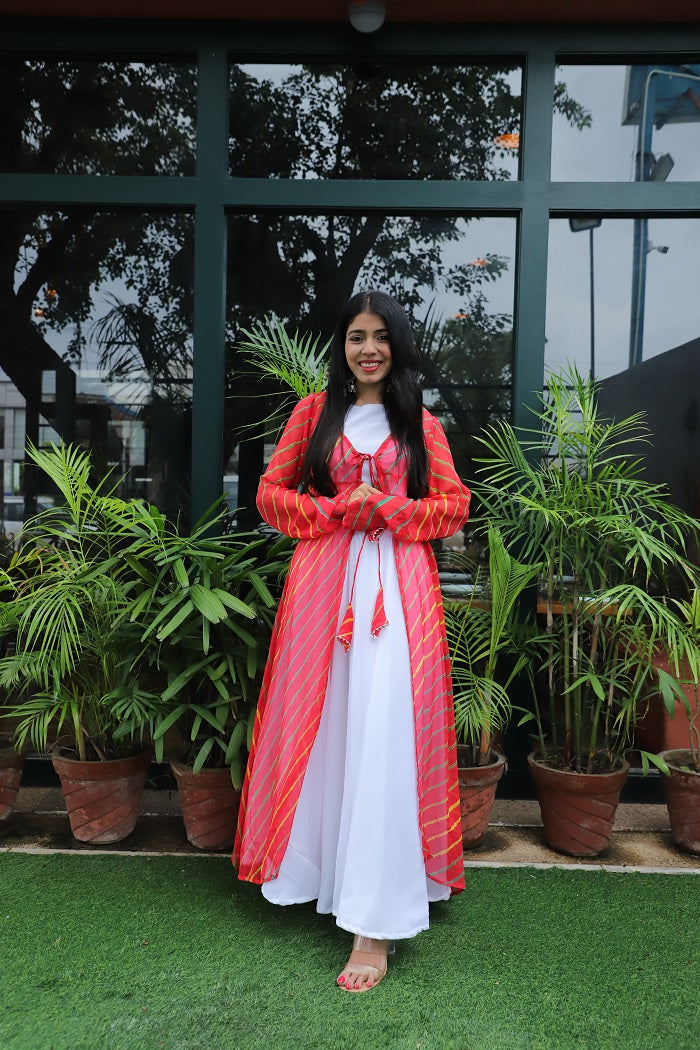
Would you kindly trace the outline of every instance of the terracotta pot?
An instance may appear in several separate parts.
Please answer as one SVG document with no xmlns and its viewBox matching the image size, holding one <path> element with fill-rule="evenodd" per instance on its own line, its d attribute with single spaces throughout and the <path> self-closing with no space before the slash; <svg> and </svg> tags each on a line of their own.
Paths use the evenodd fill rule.
<svg viewBox="0 0 700 1050">
<path fill-rule="evenodd" d="M 24 760 L 24 756 L 8 745 L 2 744 L 0 748 L 0 821 L 9 819 L 14 809 L 19 788 Z"/>
<path fill-rule="evenodd" d="M 240 798 L 240 792 L 233 787 L 229 768 L 217 769 L 203 769 L 196 774 L 187 766 L 174 759 L 169 763 L 177 782 L 186 834 L 189 842 L 198 849 L 230 852 L 233 846 Z"/>
<path fill-rule="evenodd" d="M 668 713 L 660 693 L 651 697 L 648 706 L 643 715 L 636 723 L 634 731 L 635 746 L 654 753 L 664 750 L 682 750 L 688 747 L 689 733 L 689 716 L 680 700 L 675 702 L 675 710 L 672 718 Z M 695 710 L 697 702 L 694 687 L 688 684 L 683 690 L 690 704 L 691 714 Z M 653 664 L 671 674 L 674 672 L 669 660 L 656 657 Z M 681 663 L 681 675 L 687 679 L 691 677 L 687 661 Z"/>
<path fill-rule="evenodd" d="M 552 849 L 574 856 L 596 856 L 609 846 L 620 793 L 626 781 L 630 764 L 622 759 L 620 768 L 610 773 L 584 774 L 549 768 L 542 764 L 533 752 L 527 759 L 537 791 L 546 842 Z"/>
<path fill-rule="evenodd" d="M 72 833 L 77 840 L 97 845 L 121 841 L 133 831 L 139 814 L 140 800 L 151 755 L 149 752 L 123 759 L 102 762 L 98 761 L 85 762 L 67 757 L 59 751 L 52 754 L 52 763 L 60 779 Z"/>
<path fill-rule="evenodd" d="M 498 782 L 506 768 L 506 761 L 504 756 L 496 751 L 490 753 L 491 762 L 483 766 L 467 766 L 461 764 L 461 748 L 458 746 L 458 776 L 460 799 L 460 814 L 463 848 L 468 849 L 474 847 L 481 841 L 488 827 Z"/>
<path fill-rule="evenodd" d="M 700 854 L 700 772 L 691 771 L 687 772 L 679 767 L 691 765 L 691 753 L 687 750 L 672 749 L 661 752 L 660 756 L 667 762 L 671 775 L 663 777 L 664 786 L 673 839 L 678 846 L 695 854 Z"/>
</svg>

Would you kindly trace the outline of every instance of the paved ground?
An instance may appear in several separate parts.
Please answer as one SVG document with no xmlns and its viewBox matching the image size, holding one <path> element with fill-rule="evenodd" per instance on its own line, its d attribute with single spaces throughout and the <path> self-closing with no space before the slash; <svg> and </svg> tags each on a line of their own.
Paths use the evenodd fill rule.
<svg viewBox="0 0 700 1050">
<path fill-rule="evenodd" d="M 466 867 L 534 865 L 616 870 L 641 870 L 700 873 L 700 857 L 680 851 L 672 842 L 665 804 L 624 804 L 619 807 L 611 847 L 597 859 L 579 859 L 558 854 L 545 845 L 537 802 L 496 800 L 491 824 L 482 844 L 465 854 Z M 33 852 L 99 852 L 96 848 L 80 844 L 72 838 L 60 788 L 21 788 L 13 816 L 0 827 L 0 849 Z M 142 797 L 141 815 L 135 831 L 123 842 L 99 849 L 104 852 L 207 855 L 189 845 L 183 829 L 177 792 L 147 789 Z"/>
</svg>

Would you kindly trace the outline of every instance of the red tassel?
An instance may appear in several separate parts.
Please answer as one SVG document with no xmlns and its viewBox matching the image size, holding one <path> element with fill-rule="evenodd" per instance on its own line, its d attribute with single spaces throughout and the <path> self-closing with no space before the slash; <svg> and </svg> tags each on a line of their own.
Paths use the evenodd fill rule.
<svg viewBox="0 0 700 1050">
<path fill-rule="evenodd" d="M 347 607 L 339 632 L 336 639 L 342 644 L 346 653 L 348 652 L 352 641 L 354 624 L 354 616 L 351 601 Z"/>
<path fill-rule="evenodd" d="M 383 596 L 383 588 L 380 584 L 375 603 L 375 608 L 371 628 L 371 635 L 376 638 L 381 630 L 388 625 L 388 621 L 384 607 Z"/>
</svg>

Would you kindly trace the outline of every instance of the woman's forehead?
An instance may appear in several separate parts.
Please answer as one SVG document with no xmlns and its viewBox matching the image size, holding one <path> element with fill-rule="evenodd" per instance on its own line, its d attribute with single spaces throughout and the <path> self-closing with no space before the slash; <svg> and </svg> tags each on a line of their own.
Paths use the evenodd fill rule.
<svg viewBox="0 0 700 1050">
<path fill-rule="evenodd" d="M 373 312 L 366 311 L 362 311 L 353 318 L 348 324 L 347 331 L 354 330 L 362 331 L 367 330 L 387 330 L 386 320 L 380 315 Z"/>
</svg>

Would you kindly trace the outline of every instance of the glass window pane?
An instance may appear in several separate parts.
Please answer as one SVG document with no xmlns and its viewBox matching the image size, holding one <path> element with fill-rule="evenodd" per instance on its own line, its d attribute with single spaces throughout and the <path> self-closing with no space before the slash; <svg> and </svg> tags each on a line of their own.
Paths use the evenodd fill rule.
<svg viewBox="0 0 700 1050">
<path fill-rule="evenodd" d="M 497 180 L 517 178 L 521 112 L 521 68 L 508 64 L 458 66 L 367 61 L 351 65 L 311 64 L 248 64 L 231 66 L 230 169 L 233 176 L 294 178 L 441 179 L 480 179 Z"/>
<path fill-rule="evenodd" d="M 330 335 L 344 303 L 355 290 L 373 286 L 393 293 L 409 312 L 422 350 L 425 405 L 440 417 L 447 430 L 459 472 L 467 481 L 473 476 L 474 436 L 491 419 L 510 416 L 513 342 L 514 264 L 516 228 L 515 219 L 442 216 L 352 215 L 231 215 L 229 226 L 228 320 L 231 346 L 235 346 L 240 333 L 273 311 L 290 329 Z M 265 456 L 264 442 L 248 440 L 244 427 L 262 418 L 267 410 L 266 392 L 241 355 L 232 354 L 229 366 L 229 384 L 226 474 L 237 479 L 239 504 L 252 508 Z"/>
<path fill-rule="evenodd" d="M 190 175 L 194 174 L 196 85 L 196 68 L 190 60 L 151 61 L 71 58 L 33 59 L 0 53 L 0 76 L 4 88 L 0 96 L 0 170 L 8 172 L 60 174 L 105 174 Z"/>
<path fill-rule="evenodd" d="M 81 209 L 38 212 L 31 208 L 5 209 L 0 217 L 7 235 L 2 242 L 3 262 L 0 273 L 9 275 L 0 293 L 5 304 L 3 339 L 0 348 L 0 402 L 14 410 L 12 446 L 3 449 L 5 488 L 11 477 L 13 492 L 23 497 L 26 511 L 31 513 L 40 498 L 51 496 L 33 470 L 24 470 L 19 493 L 17 464 L 24 459 L 25 438 L 38 445 L 61 438 L 93 448 L 97 470 L 114 467 L 118 475 L 127 473 L 120 490 L 121 495 L 148 498 L 167 513 L 189 512 L 191 387 L 192 381 L 192 224 L 191 215 Z"/>
<path fill-rule="evenodd" d="M 700 515 L 700 325 L 697 304 L 697 273 L 700 266 L 700 219 L 604 219 L 596 226 L 590 225 L 597 220 L 568 221 L 564 219 L 551 220 L 548 277 L 546 365 L 549 370 L 574 362 L 582 373 L 592 372 L 601 380 L 605 411 L 618 417 L 645 410 L 654 436 L 652 446 L 639 448 L 654 479 L 667 482 L 678 502 Z"/>
<path fill-rule="evenodd" d="M 564 65 L 559 68 L 556 89 L 561 101 L 553 122 L 552 177 L 557 181 L 687 181 L 700 179 L 700 65 L 652 63 L 631 65 Z M 561 98 L 565 92 L 569 98 L 568 106 L 562 106 Z"/>
</svg>

